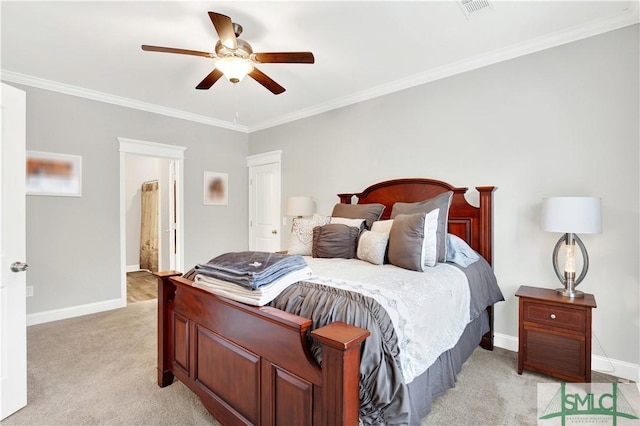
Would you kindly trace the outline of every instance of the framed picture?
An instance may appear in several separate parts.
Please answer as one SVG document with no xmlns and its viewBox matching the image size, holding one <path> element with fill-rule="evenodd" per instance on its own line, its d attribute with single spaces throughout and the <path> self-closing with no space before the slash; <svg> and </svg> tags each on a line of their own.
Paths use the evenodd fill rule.
<svg viewBox="0 0 640 426">
<path fill-rule="evenodd" d="M 228 205 L 228 173 L 209 172 L 205 171 L 204 174 L 204 205 Z"/>
<path fill-rule="evenodd" d="M 80 197 L 82 194 L 82 156 L 34 151 L 26 151 L 26 176 L 25 189 L 27 195 L 68 196 Z"/>
</svg>

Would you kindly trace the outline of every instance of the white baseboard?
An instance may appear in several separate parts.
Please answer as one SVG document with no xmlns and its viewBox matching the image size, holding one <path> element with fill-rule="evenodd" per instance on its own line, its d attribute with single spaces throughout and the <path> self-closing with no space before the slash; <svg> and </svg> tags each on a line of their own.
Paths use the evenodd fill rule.
<svg viewBox="0 0 640 426">
<path fill-rule="evenodd" d="M 518 352 L 518 339 L 519 338 L 499 333 L 494 333 L 494 345 L 501 348 L 509 350 L 514 352 Z"/>
<path fill-rule="evenodd" d="M 640 367 L 639 365 L 623 361 L 612 359 L 597 355 L 592 355 L 592 371 L 595 371 L 607 374 L 640 383 Z M 515 352 L 518 352 L 518 339 L 519 338 L 499 333 L 494 333 L 494 345 L 501 348 Z"/>
<path fill-rule="evenodd" d="M 27 326 L 76 317 L 84 315 L 106 311 L 124 307 L 126 307 L 126 299 L 115 299 L 105 301 L 70 307 L 66 308 L 58 309 L 30 314 L 26 315 L 26 322 Z"/>
<path fill-rule="evenodd" d="M 134 264 L 136 265 L 127 265 L 126 268 L 126 272 L 133 272 L 141 270 L 140 269 L 140 265 L 138 264 Z"/>
<path fill-rule="evenodd" d="M 597 355 L 592 355 L 592 371 L 595 371 L 633 381 L 640 384 L 640 366 L 638 365 L 623 361 L 616 360 Z"/>
</svg>

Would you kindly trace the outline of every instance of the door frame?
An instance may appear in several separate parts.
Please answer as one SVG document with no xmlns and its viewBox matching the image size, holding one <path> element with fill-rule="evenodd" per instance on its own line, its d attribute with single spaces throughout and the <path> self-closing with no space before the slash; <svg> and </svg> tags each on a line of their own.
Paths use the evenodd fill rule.
<svg viewBox="0 0 640 426">
<path fill-rule="evenodd" d="M 258 166 L 275 163 L 277 163 L 278 167 L 275 198 L 277 198 L 278 213 L 279 216 L 282 210 L 281 189 L 281 163 L 282 149 L 253 155 L 246 157 L 249 182 L 248 195 L 249 200 L 248 205 L 248 237 L 249 239 L 248 244 L 249 250 L 253 250 L 254 246 L 255 236 L 254 228 L 251 224 L 251 220 L 254 216 L 255 210 L 254 202 L 251 196 L 252 186 L 251 178 L 252 174 L 252 168 Z M 277 232 L 280 237 L 280 246 L 282 243 L 282 239 L 280 221 L 278 221 L 278 227 Z"/>
<path fill-rule="evenodd" d="M 150 157 L 156 157 L 174 160 L 174 167 L 176 187 L 175 205 L 176 209 L 176 228 L 177 236 L 175 244 L 176 253 L 174 270 L 183 270 L 184 260 L 184 152 L 187 148 L 181 146 L 117 137 L 119 143 L 120 159 L 120 252 L 121 274 L 121 298 L 120 303 L 122 307 L 127 306 L 126 259 L 126 184 L 126 154 L 132 154 Z"/>
</svg>

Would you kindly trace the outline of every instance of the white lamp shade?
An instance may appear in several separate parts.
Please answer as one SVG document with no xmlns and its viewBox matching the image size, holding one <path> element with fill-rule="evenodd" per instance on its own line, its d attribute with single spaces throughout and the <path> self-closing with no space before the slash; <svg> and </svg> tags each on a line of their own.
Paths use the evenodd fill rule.
<svg viewBox="0 0 640 426">
<path fill-rule="evenodd" d="M 216 67 L 224 74 L 227 79 L 233 83 L 236 83 L 242 80 L 247 74 L 251 72 L 254 68 L 250 61 L 241 57 L 231 56 L 223 57 L 217 60 Z"/>
<path fill-rule="evenodd" d="M 312 198 L 308 196 L 296 196 L 287 198 L 286 213 L 289 216 L 308 216 L 314 214 L 314 203 Z"/>
<path fill-rule="evenodd" d="M 597 234 L 602 232 L 601 217 L 601 199 L 594 197 L 550 197 L 543 199 L 541 215 L 541 226 L 543 230 L 551 232 L 586 234 Z"/>
</svg>

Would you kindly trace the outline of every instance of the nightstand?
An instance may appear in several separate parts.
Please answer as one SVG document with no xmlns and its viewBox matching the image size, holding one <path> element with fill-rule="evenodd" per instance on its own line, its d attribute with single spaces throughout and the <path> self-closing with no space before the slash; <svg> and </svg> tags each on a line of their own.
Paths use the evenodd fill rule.
<svg viewBox="0 0 640 426">
<path fill-rule="evenodd" d="M 555 290 L 525 286 L 521 286 L 515 294 L 519 299 L 519 333 L 518 374 L 522 374 L 524 369 L 546 374 L 565 381 L 586 383 L 591 381 L 591 359 L 592 309 L 597 307 L 594 295 L 585 294 L 583 298 L 569 298 L 559 295 Z"/>
</svg>

